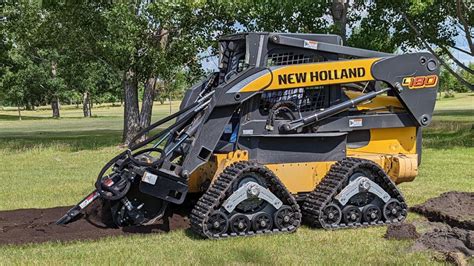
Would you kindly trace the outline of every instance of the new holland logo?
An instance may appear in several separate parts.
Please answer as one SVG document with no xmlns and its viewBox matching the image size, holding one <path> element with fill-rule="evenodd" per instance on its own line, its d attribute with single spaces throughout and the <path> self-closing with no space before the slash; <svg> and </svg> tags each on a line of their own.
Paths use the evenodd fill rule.
<svg viewBox="0 0 474 266">
<path fill-rule="evenodd" d="M 411 89 L 417 89 L 435 87 L 437 84 L 438 80 L 438 76 L 436 75 L 431 75 L 427 76 L 407 77 L 403 78 L 402 86 L 407 87 Z"/>
<path fill-rule="evenodd" d="M 278 75 L 278 81 L 279 85 L 286 84 L 304 83 L 308 81 L 312 82 L 336 80 L 342 80 L 352 78 L 361 78 L 366 76 L 366 72 L 365 68 L 361 67 L 354 67 L 356 68 L 325 70 L 308 72 L 294 73 L 284 74 Z"/>
</svg>

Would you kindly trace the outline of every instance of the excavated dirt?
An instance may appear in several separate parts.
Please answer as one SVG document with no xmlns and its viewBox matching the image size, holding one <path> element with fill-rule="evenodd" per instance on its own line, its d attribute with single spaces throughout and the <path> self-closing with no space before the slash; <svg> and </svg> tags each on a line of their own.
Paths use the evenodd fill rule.
<svg viewBox="0 0 474 266">
<path fill-rule="evenodd" d="M 454 227 L 463 228 L 469 230 L 474 230 L 474 193 L 464 192 L 446 192 L 435 198 L 432 198 L 423 204 L 412 206 L 409 210 L 418 213 L 426 217 L 429 221 L 436 222 L 442 222 L 450 225 Z"/>
<path fill-rule="evenodd" d="M 189 222 L 187 215 L 190 211 L 189 207 L 185 207 L 181 206 L 177 207 L 169 206 L 167 212 L 163 219 L 152 225 L 136 227 L 116 228 L 106 228 L 110 221 L 97 218 L 102 211 L 99 205 L 89 209 L 84 216 L 69 224 L 65 225 L 55 225 L 56 220 L 66 213 L 72 206 L 66 207 L 58 207 L 46 209 L 24 209 L 0 212 L 0 245 L 15 244 L 38 243 L 52 241 L 59 241 L 63 242 L 75 240 L 91 240 L 105 237 L 122 235 L 160 233 L 167 232 L 178 229 L 184 229 L 189 228 Z"/>
<path fill-rule="evenodd" d="M 435 250 L 444 254 L 453 253 L 461 253 L 468 257 L 474 256 L 474 233 L 472 230 L 468 230 L 447 226 L 442 226 L 431 224 L 432 228 L 422 235 L 415 243 L 412 248 L 413 251 L 429 249 Z"/>
<path fill-rule="evenodd" d="M 383 236 L 387 239 L 402 240 L 412 239 L 416 239 L 420 237 L 420 235 L 417 231 L 415 226 L 412 224 L 408 223 L 404 223 L 402 224 L 393 224 L 388 226 L 386 234 Z"/>
<path fill-rule="evenodd" d="M 437 197 L 433 198 L 422 204 L 410 208 L 411 211 L 418 213 L 426 217 L 426 220 L 416 221 L 413 224 L 407 223 L 400 225 L 390 225 L 387 230 L 385 237 L 389 239 L 415 239 L 414 234 L 418 235 L 411 251 L 417 251 L 429 249 L 437 251 L 445 261 L 459 265 L 466 265 L 468 260 L 473 258 L 474 254 L 474 193 L 453 191 L 444 193 Z"/>
</svg>

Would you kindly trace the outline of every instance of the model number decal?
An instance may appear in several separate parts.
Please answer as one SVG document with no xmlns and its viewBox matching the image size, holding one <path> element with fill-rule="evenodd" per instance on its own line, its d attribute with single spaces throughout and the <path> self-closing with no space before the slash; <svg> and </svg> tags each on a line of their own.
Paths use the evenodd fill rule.
<svg viewBox="0 0 474 266">
<path fill-rule="evenodd" d="M 407 88 L 414 89 L 427 88 L 436 86 L 438 81 L 438 76 L 436 75 L 428 75 L 430 76 L 425 76 L 407 77 L 403 78 L 402 86 L 409 87 Z"/>
</svg>

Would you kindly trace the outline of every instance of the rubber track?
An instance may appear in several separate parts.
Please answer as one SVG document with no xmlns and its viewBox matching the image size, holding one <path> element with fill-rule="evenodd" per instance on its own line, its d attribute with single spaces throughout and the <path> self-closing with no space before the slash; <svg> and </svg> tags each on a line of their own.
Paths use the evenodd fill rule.
<svg viewBox="0 0 474 266">
<path fill-rule="evenodd" d="M 253 161 L 243 161 L 234 163 L 228 167 L 220 174 L 209 188 L 198 201 L 191 213 L 190 218 L 191 226 L 192 230 L 204 237 L 216 239 L 229 237 L 258 235 L 263 234 L 269 234 L 285 232 L 295 232 L 301 223 L 301 212 L 296 200 L 276 176 L 267 168 Z M 267 182 L 268 188 L 286 205 L 290 206 L 295 213 L 295 224 L 286 229 L 281 230 L 276 228 L 271 230 L 259 231 L 248 230 L 248 232 L 239 234 L 233 233 L 226 233 L 218 235 L 211 234 L 207 229 L 207 224 L 208 218 L 214 210 L 218 210 L 227 197 L 231 194 L 233 181 L 245 172 L 257 172 L 263 176 Z"/>
<path fill-rule="evenodd" d="M 311 226 L 329 229 L 337 229 L 363 227 L 389 224 L 394 223 L 398 223 L 404 220 L 407 214 L 407 206 L 402 195 L 394 183 L 382 169 L 371 161 L 357 158 L 345 158 L 332 166 L 330 170 L 323 179 L 317 186 L 314 191 L 309 194 L 303 204 L 302 209 L 304 221 Z M 375 182 L 380 186 L 393 198 L 397 199 L 402 205 L 404 215 L 402 219 L 396 222 L 390 221 L 380 221 L 371 223 L 365 222 L 361 223 L 345 224 L 341 222 L 339 225 L 331 225 L 323 224 L 320 220 L 320 213 L 327 204 L 331 203 L 334 197 L 344 188 L 344 184 L 359 166 L 370 170 L 375 173 Z"/>
</svg>

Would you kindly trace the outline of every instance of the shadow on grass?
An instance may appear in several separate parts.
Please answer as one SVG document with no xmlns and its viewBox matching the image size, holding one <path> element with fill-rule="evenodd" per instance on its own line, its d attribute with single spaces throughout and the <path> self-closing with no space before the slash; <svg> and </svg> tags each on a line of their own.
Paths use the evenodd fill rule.
<svg viewBox="0 0 474 266">
<path fill-rule="evenodd" d="M 436 121 L 429 127 L 423 131 L 423 147 L 427 148 L 442 149 L 449 149 L 455 147 L 474 147 L 474 123 L 470 122 L 441 121 Z"/>
<path fill-rule="evenodd" d="M 474 110 L 440 110 L 434 112 L 434 116 L 465 116 L 472 117 L 474 114 Z"/>
<path fill-rule="evenodd" d="M 122 135 L 122 130 L 90 130 L 88 131 L 73 131 L 51 132 L 21 132 L 5 135 L 0 135 L 0 147 L 5 150 L 18 151 L 41 147 L 42 148 L 54 148 L 60 150 L 71 151 L 90 150 L 119 145 Z"/>
<path fill-rule="evenodd" d="M 9 121 L 19 121 L 18 115 L 10 115 L 0 114 L 0 120 Z M 52 117 L 48 117 L 32 116 L 22 116 L 22 120 L 38 120 L 53 119 Z"/>
<path fill-rule="evenodd" d="M 57 118 L 54 118 L 50 116 L 22 116 L 22 120 L 28 121 L 29 120 L 52 120 L 71 119 L 88 119 L 101 118 L 110 117 L 108 116 L 92 115 L 91 117 L 87 117 L 87 118 L 80 116 L 69 116 Z M 10 115 L 0 114 L 0 121 L 19 121 L 19 120 L 17 115 Z"/>
</svg>

